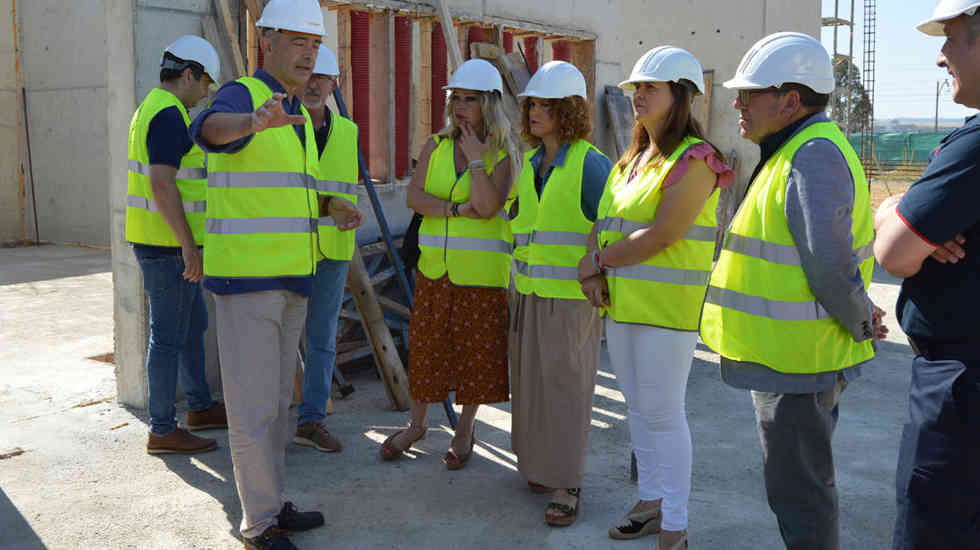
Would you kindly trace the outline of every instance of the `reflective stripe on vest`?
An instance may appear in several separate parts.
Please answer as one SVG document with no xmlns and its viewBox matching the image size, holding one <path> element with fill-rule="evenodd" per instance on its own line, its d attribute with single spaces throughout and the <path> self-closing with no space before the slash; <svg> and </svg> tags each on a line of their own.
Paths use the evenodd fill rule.
<svg viewBox="0 0 980 550">
<path fill-rule="evenodd" d="M 539 195 L 536 185 L 532 158 L 539 153 L 540 148 L 525 153 L 523 168 L 518 184 L 518 215 L 511 223 L 514 239 L 516 268 L 515 287 L 522 294 L 534 294 L 546 298 L 585 300 L 577 279 L 577 266 L 580 259 L 586 254 L 588 239 L 593 223 L 585 217 L 581 207 L 584 163 L 588 153 L 602 154 L 585 140 L 577 140 L 567 146 L 562 164 L 554 165 Z"/>
<path fill-rule="evenodd" d="M 319 157 L 319 169 L 318 180 L 314 183 L 314 187 L 321 197 L 329 196 L 345 198 L 356 205 L 358 201 L 358 180 L 359 176 L 358 151 L 358 127 L 350 120 L 328 111 L 331 121 L 327 140 L 323 150 Z M 320 220 L 317 232 L 317 257 L 319 261 L 325 258 L 342 261 L 351 260 L 356 245 L 356 230 L 339 231 L 336 222 L 332 217 L 323 216 Z"/>
<path fill-rule="evenodd" d="M 851 233 L 853 249 L 866 290 L 869 286 L 874 264 L 872 219 L 868 187 L 860 161 L 836 125 L 831 122 L 816 122 L 802 128 L 769 159 L 756 176 L 724 239 L 724 245 L 710 280 L 702 315 L 701 336 L 706 345 L 728 359 L 761 364 L 781 373 L 807 375 L 844 369 L 872 358 L 874 354 L 870 339 L 855 343 L 850 332 L 827 312 L 810 289 L 797 247 L 785 216 L 786 187 L 794 156 L 805 143 L 817 139 L 830 141 L 840 150 L 848 165 L 854 184 Z"/>
<path fill-rule="evenodd" d="M 210 153 L 209 158 L 206 235 L 204 269 L 206 276 L 225 278 L 267 278 L 309 276 L 315 272 L 316 259 L 315 250 L 316 231 L 319 208 L 315 187 L 318 160 L 316 142 L 308 112 L 301 106 L 301 112 L 307 119 L 304 129 L 305 147 L 291 125 L 267 129 L 255 134 L 245 147 L 234 153 Z M 238 79 L 249 91 L 255 109 L 273 96 L 271 89 L 259 79 L 247 77 Z"/>
<path fill-rule="evenodd" d="M 719 194 L 716 189 L 709 197 L 694 223 L 681 238 L 659 253 L 638 264 L 610 269 L 607 274 L 610 297 L 610 305 L 606 312 L 616 321 L 692 331 L 698 328 L 699 315 L 710 273 L 717 233 L 715 213 Z M 599 207 L 601 217 L 598 224 L 600 246 L 608 246 L 637 231 L 650 227 L 657 214 L 663 195 L 662 184 L 687 149 L 702 141 L 688 136 L 667 159 L 638 169 L 633 181 L 628 181 L 633 165 L 613 170 Z"/>
<path fill-rule="evenodd" d="M 145 197 L 133 195 L 127 195 L 127 206 L 152 212 L 160 212 L 154 200 Z M 186 201 L 182 202 L 184 213 L 204 213 L 206 210 L 206 201 Z"/>
<path fill-rule="evenodd" d="M 438 279 L 448 274 L 450 281 L 455 285 L 507 288 L 510 282 L 510 268 L 513 237 L 510 231 L 506 212 L 502 211 L 490 219 L 479 219 L 464 217 L 425 216 L 419 230 L 420 256 L 418 266 L 422 275 L 430 279 Z M 455 167 L 455 145 L 452 139 L 435 136 L 436 146 L 429 158 L 424 191 L 440 199 L 462 204 L 470 200 L 470 173 L 467 168 L 457 179 Z M 492 177 L 493 169 L 507 154 L 500 151 L 495 162 L 487 155 L 484 159 L 488 176 Z"/>
<path fill-rule="evenodd" d="M 180 179 L 204 179 L 208 176 L 205 168 L 192 168 L 182 167 L 177 170 L 175 178 Z M 150 165 L 142 163 L 133 159 L 129 159 L 128 164 L 128 171 L 150 177 Z"/>
<path fill-rule="evenodd" d="M 175 95 L 167 91 L 157 88 L 150 91 L 133 116 L 128 135 L 127 189 L 125 219 L 125 238 L 130 242 L 155 246 L 176 247 L 182 246 L 163 217 L 155 200 L 150 177 L 151 168 L 147 143 L 150 123 L 164 109 L 177 108 L 187 126 L 191 122 L 186 110 Z M 206 182 L 205 154 L 196 144 L 181 159 L 174 178 L 183 208 L 185 220 L 197 244 L 203 244 L 205 236 Z"/>
</svg>

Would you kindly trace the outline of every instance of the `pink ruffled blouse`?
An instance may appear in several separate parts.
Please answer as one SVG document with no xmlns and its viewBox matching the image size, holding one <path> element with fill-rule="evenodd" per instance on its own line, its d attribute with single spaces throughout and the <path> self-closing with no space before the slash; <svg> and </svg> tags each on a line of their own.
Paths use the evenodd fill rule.
<svg viewBox="0 0 980 550">
<path fill-rule="evenodd" d="M 734 184 L 735 175 L 732 169 L 721 160 L 713 147 L 705 142 L 700 142 L 688 148 L 676 162 L 664 182 L 662 187 L 667 188 L 679 182 L 687 171 L 691 158 L 700 159 L 705 159 L 710 169 L 718 175 L 716 187 L 724 189 Z"/>
</svg>

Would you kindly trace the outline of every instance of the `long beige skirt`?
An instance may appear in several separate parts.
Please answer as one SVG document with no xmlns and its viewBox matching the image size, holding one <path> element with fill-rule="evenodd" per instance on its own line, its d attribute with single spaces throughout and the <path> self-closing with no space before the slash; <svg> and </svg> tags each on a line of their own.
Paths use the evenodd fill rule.
<svg viewBox="0 0 980 550">
<path fill-rule="evenodd" d="M 596 375 L 600 351 L 601 325 L 597 310 L 584 300 L 551 299 L 516 293 L 509 337 L 512 393 L 512 449 L 517 454 L 519 471 L 525 480 L 555 488 L 573 488 L 582 486 Z"/>
</svg>

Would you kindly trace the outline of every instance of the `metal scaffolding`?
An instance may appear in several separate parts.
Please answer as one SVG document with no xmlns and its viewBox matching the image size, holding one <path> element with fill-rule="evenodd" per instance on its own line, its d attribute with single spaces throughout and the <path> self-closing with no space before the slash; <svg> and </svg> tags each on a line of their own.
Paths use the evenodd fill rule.
<svg viewBox="0 0 980 550">
<path fill-rule="evenodd" d="M 864 0 L 864 42 L 863 65 L 863 84 L 870 103 L 871 112 L 866 122 L 862 126 L 860 155 L 869 183 L 873 172 L 874 136 L 875 67 L 876 27 L 876 0 Z"/>
<path fill-rule="evenodd" d="M 855 15 L 857 0 L 850 0 L 850 19 L 844 19 L 840 17 L 841 0 L 835 0 L 833 17 L 822 17 L 822 27 L 833 27 L 833 47 L 832 58 L 835 67 L 845 64 L 843 86 L 834 91 L 833 105 L 838 105 L 838 98 L 842 97 L 846 98 L 837 114 L 838 122 L 844 129 L 845 133 L 850 133 L 856 125 L 852 118 L 854 109 L 851 104 L 854 99 L 854 92 L 851 88 L 852 82 L 849 65 L 854 65 Z M 876 10 L 875 0 L 864 0 L 864 47 L 861 78 L 864 90 L 870 104 L 870 112 L 867 119 L 861 119 L 859 131 L 861 136 L 859 154 L 866 172 L 869 176 L 872 168 L 874 125 L 874 102 Z M 841 53 L 839 45 L 839 37 L 840 27 L 848 27 L 848 54 Z"/>
</svg>

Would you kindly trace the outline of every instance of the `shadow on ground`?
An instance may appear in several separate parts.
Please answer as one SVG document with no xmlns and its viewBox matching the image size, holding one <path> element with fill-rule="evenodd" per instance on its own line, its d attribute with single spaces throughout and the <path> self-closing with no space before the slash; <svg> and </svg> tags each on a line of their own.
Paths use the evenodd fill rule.
<svg viewBox="0 0 980 550">
<path fill-rule="evenodd" d="M 0 547 L 21 550 L 48 550 L 24 517 L 2 489 L 0 489 Z"/>
</svg>

